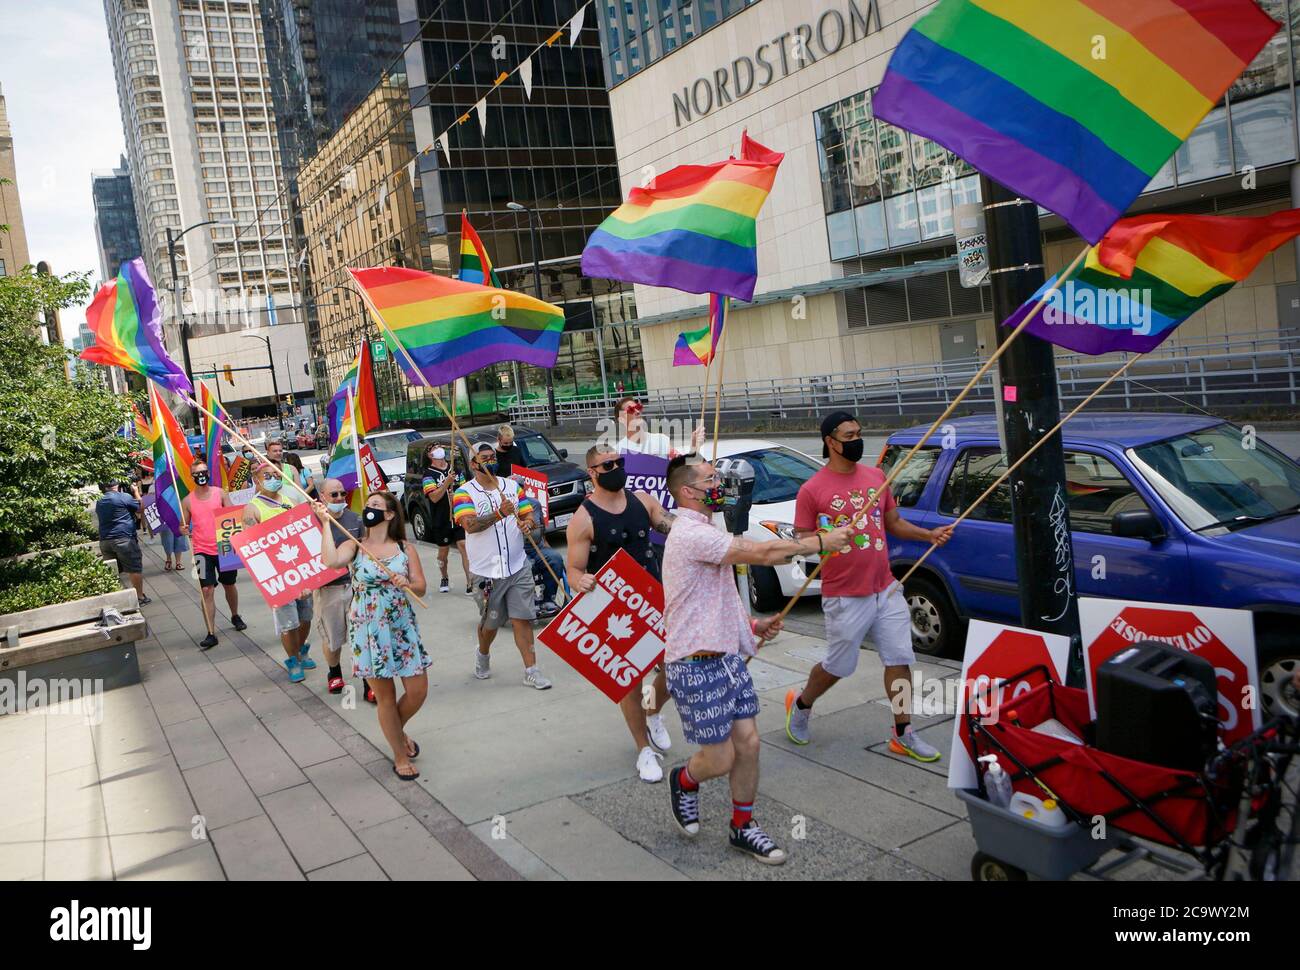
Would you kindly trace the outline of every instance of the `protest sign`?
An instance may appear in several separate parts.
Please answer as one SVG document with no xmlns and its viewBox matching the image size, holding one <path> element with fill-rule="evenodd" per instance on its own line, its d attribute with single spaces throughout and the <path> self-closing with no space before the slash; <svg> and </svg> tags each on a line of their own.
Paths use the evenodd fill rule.
<svg viewBox="0 0 1300 970">
<path fill-rule="evenodd" d="M 1068 665 L 1069 637 L 978 620 L 970 620 L 957 699 L 949 763 L 948 788 L 975 789 L 978 785 L 976 767 L 969 754 L 970 742 L 966 715 L 969 711 L 968 701 L 978 703 L 980 712 L 987 710 L 990 717 L 1013 702 L 1015 697 L 1042 682 L 1040 678 L 1019 682 L 1012 690 L 1012 696 L 1006 696 L 1006 687 L 985 693 L 994 680 L 1019 674 L 1039 664 L 1046 667 L 1048 676 L 1056 683 L 1063 684 Z"/>
<path fill-rule="evenodd" d="M 638 680 L 659 661 L 665 648 L 664 606 L 662 586 L 625 551 L 620 549 L 598 572 L 595 588 L 571 600 L 537 638 L 615 702 L 620 702 Z"/>
<path fill-rule="evenodd" d="M 1097 717 L 1095 676 L 1099 666 L 1116 653 L 1142 640 L 1157 640 L 1206 659 L 1215 669 L 1218 691 L 1218 714 L 1222 738 L 1228 745 L 1260 728 L 1262 720 L 1258 691 L 1258 676 L 1252 614 L 1248 611 L 1095 598 L 1079 597 L 1079 607 L 1090 713 Z"/>
<path fill-rule="evenodd" d="M 322 539 L 320 527 L 311 506 L 305 503 L 253 526 L 245 527 L 233 540 L 234 549 L 256 583 L 260 592 L 271 607 L 281 606 L 347 573 L 346 569 L 326 568 L 320 557 Z"/>
<path fill-rule="evenodd" d="M 242 568 L 242 563 L 234 549 L 232 539 L 243 529 L 242 518 L 244 505 L 219 507 L 213 511 L 215 537 L 220 570 L 227 571 Z"/>
<path fill-rule="evenodd" d="M 627 473 L 626 488 L 635 491 L 643 491 L 657 499 L 666 510 L 673 510 L 677 506 L 667 487 L 667 473 L 668 459 L 654 456 L 628 453 L 623 455 L 625 462 L 624 467 Z M 656 530 L 651 532 L 651 541 L 661 546 L 667 539 L 663 534 Z"/>
<path fill-rule="evenodd" d="M 156 493 L 150 492 L 142 498 L 142 511 L 145 524 L 151 534 L 157 534 L 162 524 L 161 517 L 156 505 Z"/>
<path fill-rule="evenodd" d="M 386 490 L 386 477 L 379 465 L 370 446 L 364 443 L 358 449 L 360 457 L 361 467 L 366 479 L 367 494 L 373 494 L 374 492 Z"/>
<path fill-rule="evenodd" d="M 549 520 L 548 478 L 545 474 L 517 465 L 511 464 L 511 476 L 519 485 L 521 494 L 534 500 L 539 508 L 539 525 L 545 525 Z"/>
</svg>

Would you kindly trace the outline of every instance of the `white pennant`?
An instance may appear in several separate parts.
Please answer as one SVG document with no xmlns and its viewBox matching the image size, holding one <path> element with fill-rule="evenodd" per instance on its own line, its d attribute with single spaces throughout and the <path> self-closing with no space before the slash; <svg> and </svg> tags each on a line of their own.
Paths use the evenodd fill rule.
<svg viewBox="0 0 1300 970">
<path fill-rule="evenodd" d="M 446 158 L 447 164 L 451 163 L 449 148 L 449 140 L 448 133 L 445 131 L 438 136 L 438 142 Z"/>
<path fill-rule="evenodd" d="M 481 134 L 486 135 L 487 113 L 486 96 L 475 105 L 478 116 L 480 122 Z"/>
<path fill-rule="evenodd" d="M 531 55 L 519 65 L 519 73 L 524 86 L 527 98 L 531 101 L 532 74 Z"/>
<path fill-rule="evenodd" d="M 415 182 L 415 176 L 416 160 L 414 157 L 406 167 L 406 172 L 409 184 L 414 188 Z"/>
<path fill-rule="evenodd" d="M 584 24 L 586 5 L 584 4 L 577 12 L 569 23 L 570 35 L 570 44 L 571 48 L 575 44 Z"/>
</svg>

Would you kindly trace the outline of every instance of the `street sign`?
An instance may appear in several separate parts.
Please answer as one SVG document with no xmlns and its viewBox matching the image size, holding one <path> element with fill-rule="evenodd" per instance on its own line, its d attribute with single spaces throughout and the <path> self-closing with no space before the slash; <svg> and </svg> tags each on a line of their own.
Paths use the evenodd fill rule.
<svg viewBox="0 0 1300 970">
<path fill-rule="evenodd" d="M 375 362 L 385 361 L 388 357 L 388 352 L 386 344 L 383 339 L 378 339 L 371 342 L 372 360 Z"/>
<path fill-rule="evenodd" d="M 1231 744 L 1261 727 L 1262 717 L 1258 694 L 1258 676 L 1252 615 L 1249 611 L 1081 597 L 1079 603 L 1088 696 L 1092 717 L 1097 717 L 1095 686 L 1097 668 L 1111 656 L 1141 640 L 1156 640 L 1204 658 L 1215 668 L 1218 692 L 1218 716 L 1224 743 Z"/>
<path fill-rule="evenodd" d="M 311 505 L 305 503 L 243 530 L 234 539 L 235 549 L 268 605 L 274 608 L 295 600 L 304 594 L 346 574 L 346 569 L 325 568 L 320 556 L 322 540 L 321 530 Z"/>
<path fill-rule="evenodd" d="M 569 601 L 564 608 L 539 635 L 538 639 L 616 703 L 622 700 L 637 681 L 659 661 L 665 649 L 664 604 L 662 586 L 624 550 L 620 549 L 600 570 L 594 588 Z"/>
</svg>

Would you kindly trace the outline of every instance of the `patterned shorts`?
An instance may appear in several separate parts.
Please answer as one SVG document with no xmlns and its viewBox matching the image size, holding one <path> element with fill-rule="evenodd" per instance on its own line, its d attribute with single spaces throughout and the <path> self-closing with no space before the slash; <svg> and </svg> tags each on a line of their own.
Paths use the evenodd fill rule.
<svg viewBox="0 0 1300 970">
<path fill-rule="evenodd" d="M 734 721 L 755 718 L 759 711 L 759 702 L 747 668 L 742 658 L 735 654 L 698 661 L 677 661 L 666 664 L 667 685 L 678 710 L 686 741 L 698 745 L 721 744 L 729 738 Z"/>
</svg>

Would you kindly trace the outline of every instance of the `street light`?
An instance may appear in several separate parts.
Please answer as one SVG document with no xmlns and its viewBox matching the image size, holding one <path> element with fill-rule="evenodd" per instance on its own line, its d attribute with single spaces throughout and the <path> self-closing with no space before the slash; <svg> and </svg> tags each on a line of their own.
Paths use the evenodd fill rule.
<svg viewBox="0 0 1300 970">
<path fill-rule="evenodd" d="M 188 324 L 182 313 L 176 255 L 176 244 L 186 233 L 204 226 L 218 224 L 218 220 L 208 220 L 191 225 L 176 234 L 170 226 L 166 228 L 166 235 L 171 277 L 171 285 L 176 321 L 181 334 L 184 365 L 187 378 L 193 383 L 192 369 L 188 341 Z"/>
<path fill-rule="evenodd" d="M 278 384 L 269 336 L 265 337 L 254 334 L 245 333 L 240 335 L 245 338 L 256 339 L 263 342 L 266 346 L 273 387 L 273 396 L 277 419 L 280 431 L 284 432 L 283 414 L 280 405 L 280 398 L 278 392 Z"/>
<path fill-rule="evenodd" d="M 506 204 L 509 209 L 517 212 L 521 211 L 526 212 L 528 216 L 534 271 L 535 295 L 539 300 L 543 300 L 540 272 L 539 256 L 540 252 L 535 219 L 535 210 L 531 207 L 511 201 Z M 546 370 L 546 380 L 549 422 L 550 427 L 554 428 L 557 424 L 557 413 L 554 388 L 553 367 Z"/>
</svg>

